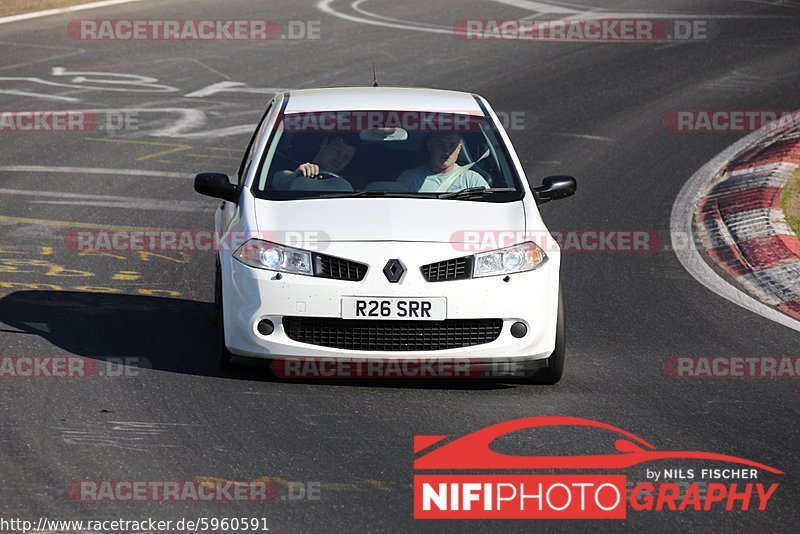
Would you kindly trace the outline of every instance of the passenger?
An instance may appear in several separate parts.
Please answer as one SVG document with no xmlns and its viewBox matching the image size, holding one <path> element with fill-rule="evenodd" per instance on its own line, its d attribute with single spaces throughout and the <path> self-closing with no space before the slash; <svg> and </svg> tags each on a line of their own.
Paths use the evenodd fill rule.
<svg viewBox="0 0 800 534">
<path fill-rule="evenodd" d="M 490 188 L 489 184 L 479 173 L 459 166 L 456 162 L 462 148 L 460 136 L 454 132 L 436 132 L 429 135 L 426 141 L 426 147 L 428 154 L 428 162 L 421 166 L 407 170 L 400 174 L 397 181 L 407 187 L 412 191 L 425 192 L 434 192 L 457 191 L 472 187 Z"/>
</svg>

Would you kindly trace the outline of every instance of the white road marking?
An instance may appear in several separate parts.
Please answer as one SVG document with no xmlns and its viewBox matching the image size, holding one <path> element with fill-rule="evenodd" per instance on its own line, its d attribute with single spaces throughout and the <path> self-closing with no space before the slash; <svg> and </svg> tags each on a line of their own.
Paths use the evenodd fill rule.
<svg viewBox="0 0 800 534">
<path fill-rule="evenodd" d="M 143 134 L 152 137 L 166 137 L 184 139 L 218 138 L 246 134 L 252 134 L 255 127 L 255 123 L 241 125 L 215 129 L 203 129 L 208 121 L 205 111 L 200 109 L 184 108 L 144 108 L 132 107 L 130 108 L 99 108 L 91 110 L 98 115 L 113 113 L 118 114 L 146 114 L 153 113 L 158 115 L 161 120 L 165 114 L 175 114 L 180 115 L 172 123 L 152 131 L 140 130 L 135 133 Z M 141 126 L 142 120 L 139 120 L 137 126 Z M 8 91 L 0 90 L 2 94 Z M 68 97 L 56 97 L 60 99 Z"/>
<path fill-rule="evenodd" d="M 205 207 L 205 203 L 178 200 L 170 201 L 162 199 L 156 199 L 107 195 L 98 195 L 79 193 L 65 192 L 42 190 L 0 189 L 0 195 L 12 195 L 38 197 L 51 197 L 63 199 L 97 200 L 117 202 L 145 201 L 148 202 L 158 202 L 166 204 L 178 203 L 186 206 L 201 207 Z"/>
<path fill-rule="evenodd" d="M 572 14 L 581 11 L 577 9 L 567 8 L 547 3 L 529 0 L 495 0 L 493 1 L 526 10 L 532 11 L 536 11 L 543 14 L 551 13 L 564 14 Z M 582 11 L 587 11 L 592 8 L 587 7 Z"/>
<path fill-rule="evenodd" d="M 105 446 L 145 452 L 148 448 L 157 447 L 173 448 L 181 445 L 168 442 L 178 439 L 171 430 L 181 427 L 200 426 L 194 424 L 109 421 L 104 425 L 92 424 L 76 429 L 60 427 L 54 428 L 60 432 L 62 440 L 69 445 Z M 100 373 L 110 365 L 120 366 L 112 359 L 107 361 L 97 360 L 96 365 Z"/>
<path fill-rule="evenodd" d="M 496 2 L 532 11 L 525 19 L 548 14 L 555 14 L 562 16 L 561 20 L 612 18 L 632 19 L 637 18 L 682 19 L 732 19 L 777 18 L 774 16 L 748 15 L 724 15 L 664 13 L 611 12 L 588 7 L 578 8 L 569 8 L 543 2 L 523 0 L 492 0 Z M 436 25 L 425 23 L 408 22 L 370 13 L 359 6 L 366 0 L 358 0 L 351 2 L 350 7 L 362 16 L 347 14 L 337 10 L 334 5 L 338 0 L 320 0 L 316 5 L 317 9 L 331 16 L 358 23 L 388 28 L 402 29 L 454 36 L 453 26 Z"/>
<path fill-rule="evenodd" d="M 6 90 L 0 89 L 0 94 L 5 94 L 17 96 L 21 96 L 41 99 L 48 100 L 63 101 L 68 102 L 79 102 L 80 99 L 72 97 L 53 95 L 44 94 L 32 92 L 25 91 L 11 90 Z"/>
<path fill-rule="evenodd" d="M 446 28 L 446 26 L 428 23 L 423 23 L 379 15 L 369 12 L 359 6 L 359 5 L 369 0 L 356 0 L 351 5 L 352 9 L 357 12 L 372 18 L 373 19 L 377 19 L 404 24 L 413 24 L 419 27 Z"/>
<path fill-rule="evenodd" d="M 130 114 L 138 114 L 155 113 L 160 115 L 169 114 L 177 114 L 181 116 L 171 124 L 151 132 L 143 132 L 150 136 L 157 137 L 182 137 L 187 135 L 187 131 L 196 130 L 202 128 L 207 123 L 207 117 L 205 111 L 197 109 L 185 108 L 137 108 L 116 108 L 100 109 L 92 110 L 99 114 L 111 112 L 115 113 Z M 205 137 L 204 132 L 196 132 L 195 137 Z"/>
<path fill-rule="evenodd" d="M 544 136 L 551 136 L 566 137 L 583 139 L 599 141 L 610 142 L 616 142 L 616 139 L 597 135 L 585 134 L 579 134 L 564 132 L 552 132 L 534 131 L 528 132 L 533 135 Z"/>
<path fill-rule="evenodd" d="M 615 142 L 616 140 L 612 138 L 602 136 L 586 134 L 579 134 L 559 132 L 555 132 L 551 133 L 546 133 L 543 135 L 548 135 L 564 137 L 569 137 L 582 139 L 602 141 L 611 142 Z"/>
<path fill-rule="evenodd" d="M 208 86 L 204 88 L 185 95 L 184 96 L 188 98 L 204 97 L 223 92 L 231 92 L 251 94 L 263 94 L 274 95 L 284 90 L 277 88 L 253 88 L 247 87 L 243 82 L 223 81 Z"/>
<path fill-rule="evenodd" d="M 337 1 L 335 0 L 322 0 L 315 5 L 321 11 L 331 16 L 350 21 L 360 23 L 384 27 L 411 30 L 450 35 L 454 35 L 452 29 L 444 27 L 438 28 L 424 27 L 413 24 L 405 23 L 395 23 L 382 21 L 341 13 L 331 6 Z"/>
<path fill-rule="evenodd" d="M 88 90 L 135 93 L 151 93 L 178 92 L 177 88 L 171 86 L 154 83 L 159 79 L 140 75 L 104 72 L 68 71 L 62 67 L 52 67 L 52 76 L 73 76 L 69 83 L 51 81 L 36 77 L 0 77 L 0 81 L 7 82 L 26 82 L 53 87 L 59 87 L 78 90 Z M 80 85 L 86 82 L 101 84 L 106 84 L 109 86 L 87 85 Z M 110 78 L 88 78 L 87 75 L 112 77 Z M 39 95 L 39 93 L 31 93 L 31 95 Z"/>
<path fill-rule="evenodd" d="M 200 138 L 219 138 L 237 135 L 252 134 L 256 126 L 253 124 L 245 124 L 247 125 L 242 125 L 203 131 L 194 133 L 175 135 L 170 136 L 187 139 Z M 162 133 L 161 136 L 166 135 Z"/>
<path fill-rule="evenodd" d="M 177 57 L 179 58 L 171 58 L 163 61 L 171 61 L 182 60 L 194 63 L 199 65 L 209 71 L 227 80 L 232 79 L 227 75 L 198 60 L 193 58 L 183 58 Z"/>
<path fill-rule="evenodd" d="M 41 204 L 75 206 L 100 207 L 119 209 L 148 210 L 179 212 L 199 212 L 214 211 L 216 206 L 182 206 L 180 201 L 169 202 L 150 199 L 136 199 L 125 202 L 103 201 L 81 200 L 47 201 L 31 201 L 32 204 Z"/>
<path fill-rule="evenodd" d="M 30 43 L 26 43 L 14 41 L 0 41 L 0 44 L 11 46 L 30 48 L 46 49 L 53 50 L 69 50 L 70 48 L 62 46 L 47 45 Z M 86 52 L 78 48 L 75 52 L 81 54 Z"/>
<path fill-rule="evenodd" d="M 44 166 L 22 165 L 10 165 L 8 166 L 0 166 L 0 171 L 11 172 L 55 173 L 83 174 L 119 175 L 136 176 L 159 177 L 178 178 L 194 178 L 194 174 L 185 173 L 131 169 L 94 168 L 92 167 L 60 167 Z"/>
<path fill-rule="evenodd" d="M 54 15 L 85 10 L 141 1 L 142 0 L 105 0 L 96 2 L 62 8 L 43 10 L 3 17 L 0 17 L 0 24 L 4 24 L 14 22 Z"/>
<path fill-rule="evenodd" d="M 693 223 L 696 199 L 703 188 L 717 173 L 721 168 L 740 152 L 763 136 L 763 132 L 756 131 L 732 145 L 716 156 L 693 175 L 682 188 L 676 199 L 671 213 L 670 228 L 672 247 L 681 264 L 697 281 L 718 295 L 748 310 L 796 331 L 800 331 L 800 322 L 759 301 L 732 285 L 718 274 L 708 265 L 694 245 L 695 241 Z"/>
<path fill-rule="evenodd" d="M 25 81 L 45 85 L 57 87 L 61 87 L 73 89 L 86 89 L 85 87 L 77 85 L 55 82 L 44 80 L 40 78 L 36 77 L 0 77 L 0 81 Z"/>
<path fill-rule="evenodd" d="M 764 15 L 722 15 L 650 12 L 613 11 L 603 8 L 597 8 L 586 6 L 571 9 L 543 2 L 524 0 L 491 0 L 495 2 L 520 8 L 535 11 L 539 14 L 557 13 L 575 15 L 565 19 L 576 19 L 589 18 L 593 19 L 604 18 L 624 19 L 641 18 L 674 19 L 691 19 L 695 18 L 710 19 L 776 18 L 778 16 Z"/>
<path fill-rule="evenodd" d="M 198 212 L 213 211 L 216 206 L 211 206 L 207 203 L 181 200 L 172 200 L 104 195 L 98 195 L 64 192 L 9 189 L 0 189 L 0 195 L 9 195 L 35 197 L 58 198 L 63 200 L 35 200 L 30 203 L 39 204 L 66 205 L 102 207 L 121 209 L 152 210 L 186 212 Z"/>
<path fill-rule="evenodd" d="M 181 427 L 200 426 L 202 425 L 191 423 L 175 423 L 153 422 L 131 421 L 109 421 L 108 424 L 114 425 L 111 429 L 115 431 L 119 431 L 148 434 L 158 434 L 167 432 L 172 427 Z"/>
<path fill-rule="evenodd" d="M 166 85 L 157 84 L 158 79 L 147 76 L 132 74 L 107 72 L 87 71 L 69 71 L 62 67 L 52 67 L 52 76 L 74 76 L 70 82 L 80 84 L 85 82 L 115 85 L 125 85 L 135 87 L 141 87 L 145 89 L 121 88 L 123 89 L 92 86 L 78 86 L 85 89 L 90 89 L 114 91 L 141 92 L 178 92 L 177 88 Z M 112 78 L 90 78 L 86 76 L 106 76 Z"/>
<path fill-rule="evenodd" d="M 60 59 L 85 54 L 84 50 L 67 47 L 63 47 L 40 45 L 25 43 L 4 41 L 0 41 L 0 45 L 5 45 L 7 52 L 12 53 L 7 49 L 11 47 L 30 48 L 36 48 L 40 49 L 61 51 L 68 50 L 68 52 L 45 57 L 39 57 L 38 59 L 4 66 L 0 67 L 0 71 L 14 69 L 34 65 L 41 63 L 48 63 Z"/>
</svg>

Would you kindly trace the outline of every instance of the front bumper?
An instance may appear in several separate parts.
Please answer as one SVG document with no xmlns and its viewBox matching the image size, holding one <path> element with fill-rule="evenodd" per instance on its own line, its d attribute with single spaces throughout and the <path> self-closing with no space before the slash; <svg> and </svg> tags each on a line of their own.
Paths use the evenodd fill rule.
<svg viewBox="0 0 800 534">
<path fill-rule="evenodd" d="M 541 365 L 554 349 L 557 315 L 560 258 L 558 252 L 550 253 L 548 261 L 533 271 L 502 276 L 428 283 L 420 272 L 420 265 L 464 255 L 448 243 L 404 243 L 392 242 L 350 243 L 329 243 L 324 253 L 368 264 L 370 269 L 360 282 L 335 280 L 276 272 L 252 268 L 227 255 L 221 257 L 223 273 L 223 302 L 226 345 L 233 354 L 246 357 L 276 359 L 299 358 L 420 359 L 446 359 L 461 358 L 484 362 L 527 364 L 532 369 Z M 503 325 L 495 341 L 478 345 L 443 350 L 377 351 L 350 350 L 300 342 L 290 339 L 284 327 L 284 317 L 340 318 L 342 313 L 340 299 L 344 296 L 427 298 L 442 297 L 447 298 L 447 319 L 501 319 Z M 382 270 L 387 261 L 394 258 L 400 259 L 407 270 L 398 283 L 389 283 Z M 269 336 L 260 334 L 256 326 L 262 319 L 269 319 L 276 327 Z M 511 335 L 511 327 L 516 321 L 527 325 L 527 334 L 519 339 Z"/>
</svg>

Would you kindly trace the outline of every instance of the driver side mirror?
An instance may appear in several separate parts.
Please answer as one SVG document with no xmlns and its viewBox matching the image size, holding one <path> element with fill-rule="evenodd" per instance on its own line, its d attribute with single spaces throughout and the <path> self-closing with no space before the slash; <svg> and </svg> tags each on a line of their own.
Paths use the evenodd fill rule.
<svg viewBox="0 0 800 534">
<path fill-rule="evenodd" d="M 577 187 L 576 179 L 572 176 L 560 175 L 555 176 L 549 176 L 544 179 L 541 186 L 533 188 L 533 192 L 538 206 L 552 200 L 556 200 L 568 197 L 575 194 Z"/>
<path fill-rule="evenodd" d="M 195 191 L 203 195 L 222 199 L 230 202 L 237 203 L 240 195 L 240 186 L 230 183 L 228 176 L 226 174 L 211 172 L 196 174 L 194 185 Z"/>
</svg>

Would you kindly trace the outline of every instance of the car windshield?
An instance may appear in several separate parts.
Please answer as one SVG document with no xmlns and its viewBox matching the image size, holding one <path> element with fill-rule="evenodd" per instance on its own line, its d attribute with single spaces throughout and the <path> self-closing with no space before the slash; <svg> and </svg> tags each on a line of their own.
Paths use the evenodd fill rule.
<svg viewBox="0 0 800 534">
<path fill-rule="evenodd" d="M 258 170 L 252 189 L 255 197 L 273 200 L 290 200 L 320 198 L 343 198 L 404 197 L 492 202 L 508 202 L 522 198 L 524 190 L 510 160 L 507 148 L 489 118 L 464 114 L 398 111 L 344 112 L 285 113 L 276 125 Z"/>
</svg>

